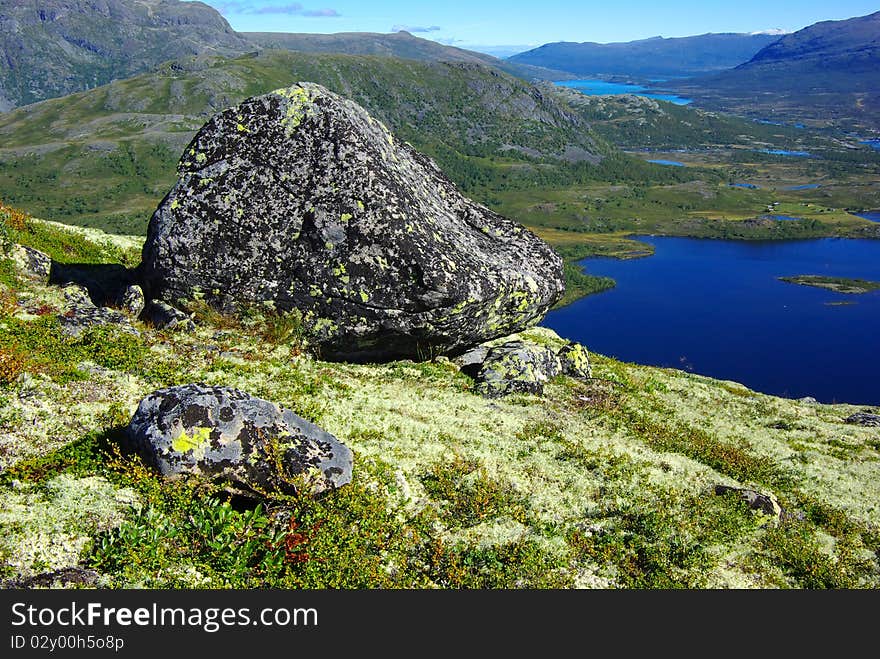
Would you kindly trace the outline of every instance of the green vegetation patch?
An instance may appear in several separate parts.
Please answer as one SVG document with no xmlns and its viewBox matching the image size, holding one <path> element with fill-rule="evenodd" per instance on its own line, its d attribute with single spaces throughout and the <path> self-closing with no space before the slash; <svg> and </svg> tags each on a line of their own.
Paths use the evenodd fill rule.
<svg viewBox="0 0 880 659">
<path fill-rule="evenodd" d="M 880 290 L 880 282 L 861 279 L 834 277 L 818 275 L 798 275 L 796 276 L 778 277 L 779 280 L 789 283 L 820 288 L 829 290 L 840 293 L 851 294 L 862 294 L 877 290 Z"/>
</svg>

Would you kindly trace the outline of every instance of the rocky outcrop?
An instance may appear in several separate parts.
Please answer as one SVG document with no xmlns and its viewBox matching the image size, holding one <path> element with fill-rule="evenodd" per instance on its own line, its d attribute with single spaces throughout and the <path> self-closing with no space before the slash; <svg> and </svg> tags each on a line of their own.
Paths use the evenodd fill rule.
<svg viewBox="0 0 880 659">
<path fill-rule="evenodd" d="M 351 480 L 352 456 L 351 450 L 326 431 L 273 403 L 231 388 L 189 384 L 158 390 L 142 400 L 126 431 L 127 444 L 166 477 L 196 475 L 225 485 L 234 491 L 247 495 L 268 496 L 280 493 L 294 493 L 300 485 L 316 493 L 342 486 Z"/>
<path fill-rule="evenodd" d="M 845 423 L 873 427 L 880 427 L 880 414 L 865 412 L 858 412 L 851 415 L 845 419 Z"/>
<path fill-rule="evenodd" d="M 542 241 L 520 226 L 463 197 L 431 160 L 398 140 L 357 105 L 308 82 L 248 100 L 212 118 L 195 137 L 179 164 L 179 180 L 157 209 L 150 222 L 141 272 L 147 298 L 172 303 L 199 293 L 211 305 L 226 312 L 248 305 L 270 303 L 278 312 L 299 309 L 323 358 L 364 361 L 425 357 L 457 351 L 520 330 L 537 322 L 564 292 L 561 259 Z"/>
</svg>

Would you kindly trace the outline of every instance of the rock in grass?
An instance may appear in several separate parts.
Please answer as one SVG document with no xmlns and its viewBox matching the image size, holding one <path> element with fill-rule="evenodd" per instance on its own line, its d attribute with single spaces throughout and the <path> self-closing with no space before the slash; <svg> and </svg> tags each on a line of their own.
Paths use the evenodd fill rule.
<svg viewBox="0 0 880 659">
<path fill-rule="evenodd" d="M 299 309 L 323 358 L 378 362 L 400 358 L 422 359 L 457 352 L 493 338 L 509 335 L 538 322 L 563 293 L 562 262 L 549 246 L 521 226 L 464 197 L 431 160 L 399 140 L 361 107 L 313 83 L 301 83 L 246 101 L 211 118 L 188 146 L 178 167 L 178 181 L 150 219 L 141 272 L 148 297 L 171 303 L 200 294 L 207 303 L 225 312 L 270 302 L 278 312 Z"/>
<path fill-rule="evenodd" d="M 191 316 L 173 306 L 157 300 L 152 300 L 143 311 L 142 318 L 158 329 L 163 330 L 185 331 L 189 332 L 195 330 L 195 323 Z"/>
<path fill-rule="evenodd" d="M 79 337 L 87 330 L 94 327 L 107 326 L 114 327 L 122 331 L 136 336 L 140 335 L 125 314 L 108 307 L 98 307 L 92 301 L 86 288 L 73 283 L 65 285 L 62 290 L 67 303 L 67 308 L 58 318 L 62 331 L 72 337 Z"/>
<path fill-rule="evenodd" d="M 876 414 L 867 412 L 857 412 L 846 418 L 845 423 L 865 426 L 870 427 L 880 427 L 880 414 Z"/>
<path fill-rule="evenodd" d="M 590 379 L 592 372 L 587 350 L 583 345 L 574 342 L 570 342 L 557 353 L 560 360 L 563 373 L 572 377 L 582 379 Z"/>
<path fill-rule="evenodd" d="M 46 254 L 40 251 L 30 247 L 16 244 L 12 248 L 10 255 L 20 271 L 28 277 L 32 279 L 38 280 L 44 283 L 48 283 L 50 277 L 52 262 L 50 257 Z"/>
<path fill-rule="evenodd" d="M 126 431 L 128 444 L 165 477 L 177 477 L 189 474 L 199 476 L 229 486 L 231 490 L 247 495 L 268 496 L 294 493 L 301 485 L 316 493 L 342 486 L 351 481 L 352 451 L 326 431 L 273 403 L 232 388 L 189 384 L 157 390 L 142 400 Z"/>
<path fill-rule="evenodd" d="M 751 489 L 722 485 L 715 485 L 715 495 L 725 495 L 731 493 L 737 495 L 748 504 L 749 508 L 779 519 L 783 516 L 783 509 L 773 495 L 760 492 Z"/>
<path fill-rule="evenodd" d="M 545 381 L 562 373 L 562 368 L 559 357 L 550 347 L 528 344 L 522 341 L 512 341 L 491 348 L 475 377 L 475 390 L 487 397 L 494 398 L 514 393 L 542 394 Z"/>
</svg>

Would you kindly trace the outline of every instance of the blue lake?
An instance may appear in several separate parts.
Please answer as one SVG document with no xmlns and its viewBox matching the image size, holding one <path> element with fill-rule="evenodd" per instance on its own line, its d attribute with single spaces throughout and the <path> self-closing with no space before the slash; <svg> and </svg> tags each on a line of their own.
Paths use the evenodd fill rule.
<svg viewBox="0 0 880 659">
<path fill-rule="evenodd" d="M 820 184 L 803 184 L 805 185 L 800 185 L 784 187 L 783 190 L 793 191 L 814 189 L 818 189 L 820 186 Z"/>
<path fill-rule="evenodd" d="M 733 183 L 728 186 L 732 187 L 748 189 L 760 189 L 759 185 L 748 183 Z"/>
<path fill-rule="evenodd" d="M 656 246 L 655 256 L 625 261 L 607 258 L 588 259 L 582 263 L 589 274 L 614 277 L 618 287 L 548 313 L 543 324 L 599 353 L 627 361 L 676 368 L 742 383 L 756 390 L 786 397 L 813 396 L 822 401 L 880 405 L 880 341 L 880 291 L 855 296 L 778 281 L 779 276 L 812 274 L 880 280 L 880 241 L 841 239 L 797 241 L 727 241 L 661 237 L 638 238 Z"/>
<path fill-rule="evenodd" d="M 874 222 L 880 222 L 880 211 L 867 211 L 869 212 L 858 213 L 854 214 L 857 216 Z"/>
<path fill-rule="evenodd" d="M 789 150 L 779 149 L 761 149 L 759 152 L 773 155 L 777 155 L 793 157 L 812 157 L 811 153 L 804 151 Z"/>
<path fill-rule="evenodd" d="M 685 165 L 684 163 L 677 161 L 658 159 L 652 159 L 647 161 L 648 162 L 661 165 L 669 166 L 684 167 Z"/>
<path fill-rule="evenodd" d="M 872 148 L 876 150 L 880 150 L 880 139 L 870 139 L 866 140 L 861 140 L 860 143 L 867 145 Z"/>
<path fill-rule="evenodd" d="M 677 105 L 686 105 L 691 103 L 692 99 L 669 94 L 655 93 L 640 85 L 617 83 L 596 79 L 584 79 L 580 80 L 558 81 L 554 84 L 574 89 L 586 95 L 611 95 L 632 94 L 654 99 L 671 102 Z"/>
</svg>

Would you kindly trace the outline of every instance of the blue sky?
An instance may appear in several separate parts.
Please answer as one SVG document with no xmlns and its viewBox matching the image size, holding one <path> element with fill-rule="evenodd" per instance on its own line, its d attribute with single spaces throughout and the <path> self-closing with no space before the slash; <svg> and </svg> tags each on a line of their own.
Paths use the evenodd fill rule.
<svg viewBox="0 0 880 659">
<path fill-rule="evenodd" d="M 241 31 L 320 32 L 368 31 L 385 33 L 405 28 L 420 36 L 444 43 L 466 47 L 476 45 L 537 45 L 554 41 L 626 41 L 655 36 L 674 37 L 715 32 L 752 32 L 773 29 L 793 31 L 823 20 L 836 20 L 869 14 L 880 9 L 878 0 L 725 0 L 638 0 L 598 1 L 546 0 L 522 2 L 494 0 L 435 0 L 429 3 L 400 0 L 303 0 L 204 0 L 222 12 L 234 29 Z"/>
</svg>

